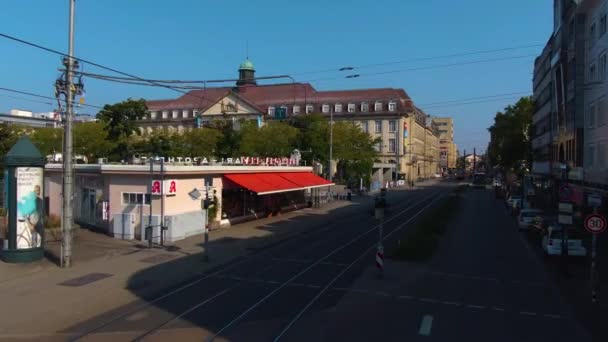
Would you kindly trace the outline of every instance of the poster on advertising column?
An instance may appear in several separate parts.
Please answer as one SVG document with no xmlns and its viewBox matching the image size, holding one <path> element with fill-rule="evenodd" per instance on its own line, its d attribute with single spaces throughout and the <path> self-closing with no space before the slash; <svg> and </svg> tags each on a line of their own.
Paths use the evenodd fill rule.
<svg viewBox="0 0 608 342">
<path fill-rule="evenodd" d="M 41 246 L 41 236 L 43 221 L 43 196 L 42 192 L 43 178 L 43 168 L 39 167 L 17 167 L 15 174 L 16 178 L 17 212 L 17 237 L 16 244 L 18 249 L 36 248 Z"/>
</svg>

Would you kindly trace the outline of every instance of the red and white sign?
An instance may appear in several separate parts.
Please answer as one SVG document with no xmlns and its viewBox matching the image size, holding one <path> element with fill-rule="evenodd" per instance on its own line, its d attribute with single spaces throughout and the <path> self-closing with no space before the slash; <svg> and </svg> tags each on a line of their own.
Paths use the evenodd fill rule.
<svg viewBox="0 0 608 342">
<path fill-rule="evenodd" d="M 153 180 L 151 186 L 151 194 L 154 195 L 162 195 L 160 194 L 169 195 L 175 195 L 177 192 L 177 181 L 175 180 L 163 180 L 165 181 L 157 180 Z M 160 187 L 163 186 L 163 188 Z M 164 182 L 164 187 L 163 185 Z"/>
<path fill-rule="evenodd" d="M 606 219 L 602 216 L 597 214 L 588 215 L 584 222 L 585 227 L 589 232 L 593 234 L 597 234 L 601 233 L 606 230 L 607 224 Z"/>
</svg>

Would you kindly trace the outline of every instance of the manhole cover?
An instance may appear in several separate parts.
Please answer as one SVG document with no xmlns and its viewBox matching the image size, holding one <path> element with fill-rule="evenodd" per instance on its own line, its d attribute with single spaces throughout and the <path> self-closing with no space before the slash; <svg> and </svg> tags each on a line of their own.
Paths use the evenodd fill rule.
<svg viewBox="0 0 608 342">
<path fill-rule="evenodd" d="M 86 275 L 66 281 L 58 284 L 59 285 L 65 286 L 76 287 L 82 286 L 98 281 L 112 276 L 112 274 L 100 273 L 91 273 Z"/>
<path fill-rule="evenodd" d="M 160 254 L 152 256 L 139 260 L 142 262 L 154 264 L 165 262 L 171 260 L 175 258 L 175 255 L 169 254 Z"/>
</svg>

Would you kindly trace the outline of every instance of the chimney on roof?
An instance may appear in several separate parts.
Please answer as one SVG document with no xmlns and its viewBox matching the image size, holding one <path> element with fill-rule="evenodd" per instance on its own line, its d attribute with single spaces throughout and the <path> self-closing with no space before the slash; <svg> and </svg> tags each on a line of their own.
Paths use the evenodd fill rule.
<svg viewBox="0 0 608 342">
<path fill-rule="evenodd" d="M 239 78 L 236 84 L 237 86 L 252 85 L 257 85 L 255 78 L 255 71 L 253 63 L 247 58 L 239 67 Z"/>
</svg>

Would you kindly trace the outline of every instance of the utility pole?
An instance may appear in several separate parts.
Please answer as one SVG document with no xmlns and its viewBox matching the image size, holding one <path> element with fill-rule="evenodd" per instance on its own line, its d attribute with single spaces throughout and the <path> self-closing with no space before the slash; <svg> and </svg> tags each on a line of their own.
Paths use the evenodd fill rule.
<svg viewBox="0 0 608 342">
<path fill-rule="evenodd" d="M 333 109 L 331 105 L 330 106 L 330 136 L 329 157 L 329 161 L 328 180 L 331 182 L 333 178 L 332 176 L 333 170 L 332 166 L 333 162 Z"/>
<path fill-rule="evenodd" d="M 64 59 L 67 68 L 66 77 L 67 92 L 66 101 L 66 111 L 64 127 L 64 140 L 62 157 L 63 163 L 63 188 L 62 192 L 63 196 L 62 227 L 62 255 L 61 266 L 65 268 L 71 267 L 72 261 L 72 236 L 73 214 L 73 206 L 72 202 L 73 196 L 73 159 L 72 136 L 73 107 L 74 91 L 73 87 L 74 47 L 74 22 L 75 0 L 69 0 L 69 22 L 68 45 L 68 52 L 67 61 Z"/>
<path fill-rule="evenodd" d="M 474 146 L 473 157 L 473 173 L 475 174 L 477 169 L 475 168 L 477 167 L 476 160 L 476 149 Z"/>
</svg>

